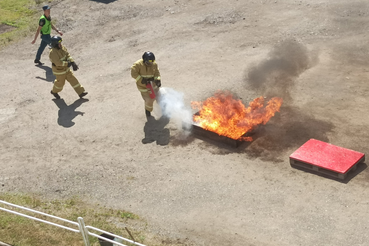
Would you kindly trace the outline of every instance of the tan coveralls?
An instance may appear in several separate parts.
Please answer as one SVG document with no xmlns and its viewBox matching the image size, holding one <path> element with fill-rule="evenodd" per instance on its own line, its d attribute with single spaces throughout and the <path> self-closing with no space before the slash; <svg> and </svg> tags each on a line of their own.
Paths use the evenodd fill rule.
<svg viewBox="0 0 369 246">
<path fill-rule="evenodd" d="M 78 95 L 79 95 L 85 91 L 84 87 L 80 84 L 75 76 L 68 66 L 68 61 L 72 62 L 74 61 L 64 46 L 60 49 L 52 48 L 49 54 L 49 57 L 52 63 L 52 71 L 56 78 L 54 84 L 52 91 L 53 93 L 57 93 L 62 91 L 66 79 L 69 82 Z"/>
<path fill-rule="evenodd" d="M 138 89 L 141 93 L 143 100 L 144 98 L 145 104 L 145 109 L 151 112 L 153 109 L 153 104 L 156 99 L 151 99 L 149 90 L 146 87 L 146 85 L 141 83 L 143 77 L 144 78 L 153 78 L 156 80 L 161 80 L 160 75 L 160 74 L 157 63 L 155 62 L 150 66 L 146 66 L 143 61 L 143 59 L 140 59 L 133 64 L 131 68 L 131 76 L 136 80 L 136 84 Z M 155 94 L 157 95 L 159 90 L 159 86 L 158 88 L 154 82 L 153 86 Z"/>
</svg>

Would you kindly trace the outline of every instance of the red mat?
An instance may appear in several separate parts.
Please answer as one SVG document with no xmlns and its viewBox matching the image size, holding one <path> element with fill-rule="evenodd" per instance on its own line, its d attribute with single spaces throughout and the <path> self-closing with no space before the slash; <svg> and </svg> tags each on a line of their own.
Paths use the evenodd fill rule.
<svg viewBox="0 0 369 246">
<path fill-rule="evenodd" d="M 335 172 L 344 174 L 346 173 L 357 164 L 365 160 L 365 154 L 348 149 L 340 147 L 314 139 L 310 139 L 298 149 L 290 156 L 290 159 L 309 164 L 322 168 Z"/>
</svg>

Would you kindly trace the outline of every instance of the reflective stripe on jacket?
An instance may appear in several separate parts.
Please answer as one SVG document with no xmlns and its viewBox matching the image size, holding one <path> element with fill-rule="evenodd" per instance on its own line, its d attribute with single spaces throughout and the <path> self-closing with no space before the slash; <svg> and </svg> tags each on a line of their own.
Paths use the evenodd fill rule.
<svg viewBox="0 0 369 246">
<path fill-rule="evenodd" d="M 143 59 L 140 59 L 133 64 L 131 68 L 131 74 L 132 78 L 136 80 L 136 84 L 139 91 L 143 92 L 147 92 L 148 90 L 145 85 L 141 83 L 143 77 L 144 78 L 153 78 L 156 80 L 161 80 L 160 75 L 160 74 L 157 63 L 155 62 L 150 66 L 146 66 L 143 61 Z M 153 85 L 155 90 L 158 87 L 154 84 Z"/>
<path fill-rule="evenodd" d="M 61 75 L 67 73 L 70 69 L 68 66 L 68 61 L 71 62 L 73 62 L 74 61 L 67 50 L 63 45 L 61 49 L 53 48 L 50 51 L 49 56 L 50 60 L 52 63 L 52 70 L 54 75 Z"/>
</svg>

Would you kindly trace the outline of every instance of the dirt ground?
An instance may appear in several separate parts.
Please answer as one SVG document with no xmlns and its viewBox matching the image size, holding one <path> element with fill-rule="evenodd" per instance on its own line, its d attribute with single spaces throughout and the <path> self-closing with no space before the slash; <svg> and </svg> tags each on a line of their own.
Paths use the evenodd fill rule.
<svg viewBox="0 0 369 246">
<path fill-rule="evenodd" d="M 33 35 L 0 51 L 0 155 L 1 167 L 0 192 L 23 192 L 40 194 L 50 199 L 78 196 L 85 200 L 110 207 L 128 210 L 146 219 L 151 231 L 168 239 L 164 243 L 177 242 L 186 245 L 336 245 L 367 245 L 369 224 L 369 172 L 364 163 L 344 182 L 290 168 L 289 155 L 311 138 L 369 154 L 368 103 L 369 4 L 367 0 L 313 0 L 309 1 L 285 0 L 224 1 L 220 0 L 159 0 L 113 1 L 64 0 L 53 3 L 51 12 L 58 28 L 64 32 L 63 42 L 81 68 L 75 74 L 89 93 L 86 100 L 79 99 L 68 83 L 60 93 L 62 100 L 53 100 L 51 92 L 53 77 L 46 49 L 43 55 L 44 66 L 38 67 L 32 64 L 39 44 L 31 45 Z M 154 52 L 162 75 L 162 85 L 183 93 L 185 103 L 204 100 L 219 90 L 229 90 L 247 103 L 259 96 L 278 96 L 285 99 L 281 111 L 255 133 L 253 142 L 245 143 L 236 149 L 190 136 L 183 141 L 180 126 L 173 119 L 169 123 L 160 117 L 158 107 L 153 111 L 157 121 L 146 122 L 143 101 L 130 74 L 130 66 L 147 50 Z M 156 141 L 146 144 L 141 142 L 149 133 Z"/>
</svg>

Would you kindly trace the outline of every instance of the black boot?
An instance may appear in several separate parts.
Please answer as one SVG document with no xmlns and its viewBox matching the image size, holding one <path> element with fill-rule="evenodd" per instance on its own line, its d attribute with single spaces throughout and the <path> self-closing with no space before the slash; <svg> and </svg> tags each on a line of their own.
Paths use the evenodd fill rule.
<svg viewBox="0 0 369 246">
<path fill-rule="evenodd" d="M 82 98 L 88 94 L 88 92 L 84 92 L 80 94 L 79 97 Z"/>
<path fill-rule="evenodd" d="M 57 99 L 60 99 L 60 97 L 58 93 L 53 93 L 55 92 L 51 91 L 51 94 L 55 96 L 54 97 Z"/>
<path fill-rule="evenodd" d="M 40 61 L 41 60 L 36 59 L 35 58 L 34 63 L 35 63 L 40 66 L 44 64 Z"/>
<path fill-rule="evenodd" d="M 151 117 L 151 112 L 147 110 L 145 110 L 146 117 Z"/>
</svg>

